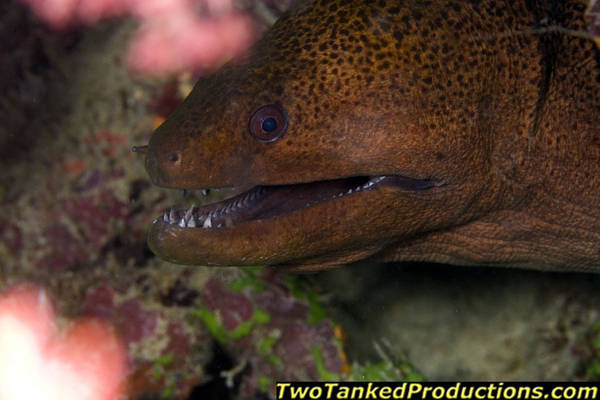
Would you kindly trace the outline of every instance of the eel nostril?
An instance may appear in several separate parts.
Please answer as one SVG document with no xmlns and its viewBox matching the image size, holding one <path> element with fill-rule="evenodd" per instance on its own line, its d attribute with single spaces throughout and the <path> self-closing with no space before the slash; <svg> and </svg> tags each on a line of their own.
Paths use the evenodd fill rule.
<svg viewBox="0 0 600 400">
<path fill-rule="evenodd" d="M 131 151 L 135 153 L 145 154 L 146 153 L 149 146 L 147 145 L 144 145 L 140 146 L 132 146 Z"/>
<path fill-rule="evenodd" d="M 178 154 L 174 153 L 172 153 L 167 156 L 167 159 L 172 162 L 176 162 L 180 159 L 179 158 Z"/>
</svg>

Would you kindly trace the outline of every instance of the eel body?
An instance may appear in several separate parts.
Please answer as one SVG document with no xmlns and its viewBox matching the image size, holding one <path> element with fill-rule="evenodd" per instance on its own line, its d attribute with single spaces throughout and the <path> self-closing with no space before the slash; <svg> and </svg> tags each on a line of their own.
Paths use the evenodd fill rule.
<svg viewBox="0 0 600 400">
<path fill-rule="evenodd" d="M 191 189 L 237 187 L 239 195 L 215 204 L 187 209 L 176 207 L 156 220 L 149 233 L 149 245 L 158 256 L 176 263 L 207 265 L 270 265 L 321 268 L 365 259 L 429 261 L 465 265 L 484 265 L 563 270 L 600 271 L 600 51 L 590 38 L 572 33 L 586 30 L 584 0 L 317 0 L 298 3 L 281 18 L 254 47 L 246 59 L 199 81 L 189 96 L 151 137 L 145 165 L 155 185 Z"/>
</svg>

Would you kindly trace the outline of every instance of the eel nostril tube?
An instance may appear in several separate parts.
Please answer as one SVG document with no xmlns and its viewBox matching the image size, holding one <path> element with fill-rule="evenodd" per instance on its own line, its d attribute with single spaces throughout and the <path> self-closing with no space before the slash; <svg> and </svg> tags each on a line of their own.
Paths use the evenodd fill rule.
<svg viewBox="0 0 600 400">
<path fill-rule="evenodd" d="M 144 145 L 142 146 L 132 146 L 131 151 L 135 153 L 145 154 L 148 148 L 148 145 Z"/>
</svg>

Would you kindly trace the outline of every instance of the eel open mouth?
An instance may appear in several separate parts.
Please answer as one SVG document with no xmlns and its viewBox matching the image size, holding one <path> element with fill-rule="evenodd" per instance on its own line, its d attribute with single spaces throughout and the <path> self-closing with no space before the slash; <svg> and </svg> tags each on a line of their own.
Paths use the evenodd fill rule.
<svg viewBox="0 0 600 400">
<path fill-rule="evenodd" d="M 382 175 L 378 176 L 363 176 L 306 183 L 279 185 L 260 185 L 235 196 L 219 202 L 202 206 L 193 205 L 187 208 L 179 207 L 173 207 L 165 212 L 163 216 L 156 219 L 153 223 L 164 223 L 177 226 L 183 229 L 216 229 L 233 226 L 243 222 L 276 218 L 320 203 L 374 189 L 386 185 L 399 187 L 405 190 L 420 191 L 439 186 L 439 182 L 434 179 L 419 179 L 396 175 Z M 200 190 L 204 195 L 207 190 Z"/>
</svg>

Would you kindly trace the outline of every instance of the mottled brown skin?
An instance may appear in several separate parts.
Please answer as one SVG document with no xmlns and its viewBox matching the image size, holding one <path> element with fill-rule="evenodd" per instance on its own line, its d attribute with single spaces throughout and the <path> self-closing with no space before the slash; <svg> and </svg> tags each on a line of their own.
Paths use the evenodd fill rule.
<svg viewBox="0 0 600 400">
<path fill-rule="evenodd" d="M 600 271 L 600 53 L 592 40 L 561 33 L 533 34 L 531 29 L 556 25 L 579 31 L 585 30 L 585 1 L 518 0 L 473 1 L 445 0 L 366 1 L 320 0 L 298 5 L 281 18 L 254 48 L 249 59 L 198 82 L 190 96 L 152 136 L 146 166 L 155 184 L 168 187 L 199 188 L 234 185 L 299 183 L 361 175 L 402 175 L 417 178 L 434 178 L 443 184 L 424 192 L 385 187 L 329 201 L 281 217 L 250 222 L 219 230 L 183 229 L 160 223 L 153 225 L 148 241 L 157 255 L 177 263 L 212 265 L 291 265 L 317 268 L 368 258 L 383 260 L 416 260 L 468 265 L 490 265 L 565 270 Z M 272 143 L 260 143 L 248 134 L 248 119 L 255 109 L 270 102 L 282 105 L 289 115 L 289 125 L 283 137 Z"/>
</svg>

